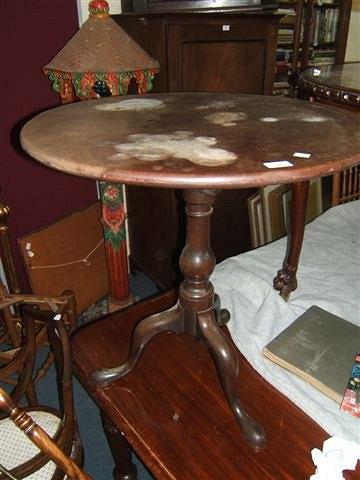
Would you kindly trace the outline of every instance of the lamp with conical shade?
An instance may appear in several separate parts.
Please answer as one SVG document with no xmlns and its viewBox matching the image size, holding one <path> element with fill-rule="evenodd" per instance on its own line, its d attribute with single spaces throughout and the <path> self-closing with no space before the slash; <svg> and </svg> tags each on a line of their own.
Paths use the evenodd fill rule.
<svg viewBox="0 0 360 480">
<path fill-rule="evenodd" d="M 89 17 L 78 31 L 43 69 L 44 72 L 52 82 L 52 88 L 59 93 L 62 104 L 71 103 L 80 100 L 88 100 L 105 96 L 126 95 L 131 79 L 136 82 L 137 92 L 143 94 L 151 90 L 154 77 L 159 70 L 159 63 L 153 59 L 109 16 L 109 4 L 104 0 L 91 0 L 89 4 Z M 109 284 L 109 293 L 108 310 L 113 311 L 126 306 L 132 302 L 129 286 L 128 263 L 125 223 L 126 214 L 123 196 L 123 185 L 101 182 L 99 188 L 102 207 L 102 217 Z"/>
<path fill-rule="evenodd" d="M 48 64 L 43 67 L 44 72 L 52 82 L 53 89 L 60 94 L 62 103 L 70 103 L 78 99 L 84 100 L 109 95 L 126 95 L 131 78 L 136 81 L 138 93 L 145 93 L 151 90 L 154 77 L 159 70 L 159 63 L 147 54 L 109 15 L 109 6 L 106 0 L 94 0 L 89 3 L 89 18 L 75 34 Z"/>
</svg>

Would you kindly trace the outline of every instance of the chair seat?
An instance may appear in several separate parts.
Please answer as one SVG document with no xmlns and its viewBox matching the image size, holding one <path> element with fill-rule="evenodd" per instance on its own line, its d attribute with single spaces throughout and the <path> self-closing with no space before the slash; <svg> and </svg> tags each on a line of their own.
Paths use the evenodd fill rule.
<svg viewBox="0 0 360 480">
<path fill-rule="evenodd" d="M 8 417 L 0 421 L 0 463 L 9 470 L 11 470 L 36 456 L 41 451 L 34 444 Z M 44 411 L 35 411 L 32 410 L 28 412 L 36 423 L 43 428 L 50 437 L 54 438 L 60 423 L 60 418 L 50 412 Z M 56 467 L 54 462 L 50 461 L 39 470 L 26 478 L 30 480 L 46 480 L 51 479 Z"/>
</svg>

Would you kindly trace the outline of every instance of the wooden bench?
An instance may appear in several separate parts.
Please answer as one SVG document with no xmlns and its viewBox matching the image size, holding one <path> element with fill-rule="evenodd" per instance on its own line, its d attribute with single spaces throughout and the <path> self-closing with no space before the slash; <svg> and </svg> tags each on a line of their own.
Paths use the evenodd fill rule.
<svg viewBox="0 0 360 480">
<path fill-rule="evenodd" d="M 226 401 L 212 358 L 207 348 L 192 337 L 167 333 L 158 335 L 147 345 L 136 366 L 129 374 L 105 387 L 95 387 L 89 383 L 88 377 L 91 370 L 122 364 L 126 359 L 134 324 L 142 318 L 172 305 L 176 298 L 175 291 L 170 291 L 79 329 L 73 338 L 74 367 L 77 376 L 101 409 L 105 422 L 105 429 L 115 461 L 118 480 L 132 480 L 137 478 L 131 467 L 131 447 L 157 479 L 200 480 L 286 480 L 307 480 L 315 470 L 310 452 L 313 447 L 322 448 L 323 441 L 329 436 L 317 424 L 255 372 L 239 352 L 242 391 L 242 401 L 247 412 L 262 424 L 266 431 L 268 445 L 258 453 L 247 444 Z M 345 479 L 359 478 L 360 468 L 355 472 L 345 472 Z"/>
</svg>

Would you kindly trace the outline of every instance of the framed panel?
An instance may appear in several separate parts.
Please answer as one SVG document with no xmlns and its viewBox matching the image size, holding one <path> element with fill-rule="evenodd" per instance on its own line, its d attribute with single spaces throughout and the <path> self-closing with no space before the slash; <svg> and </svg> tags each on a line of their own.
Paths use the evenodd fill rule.
<svg viewBox="0 0 360 480">
<path fill-rule="evenodd" d="M 100 203 L 96 202 L 88 207 L 52 224 L 18 239 L 18 243 L 25 265 L 27 274 L 33 293 L 40 295 L 51 295 L 58 296 L 65 290 L 72 290 L 75 294 L 78 314 L 106 295 L 109 291 L 107 270 L 103 237 L 103 229 L 101 221 L 101 210 Z"/>
<path fill-rule="evenodd" d="M 268 243 L 284 236 L 289 233 L 290 221 L 291 191 L 291 184 L 286 185 L 277 185 L 267 186 L 260 189 L 262 202 L 265 237 L 265 243 Z M 306 219 L 307 224 L 323 212 L 321 178 L 310 180 Z"/>
</svg>

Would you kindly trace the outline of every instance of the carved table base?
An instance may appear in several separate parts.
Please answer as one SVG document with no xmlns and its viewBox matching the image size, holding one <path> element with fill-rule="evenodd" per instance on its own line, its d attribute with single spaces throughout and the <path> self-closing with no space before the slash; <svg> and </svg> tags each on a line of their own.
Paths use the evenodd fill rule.
<svg viewBox="0 0 360 480">
<path fill-rule="evenodd" d="M 225 310 L 221 310 L 219 300 L 214 298 L 213 285 L 208 281 L 215 265 L 215 259 L 209 244 L 209 228 L 213 202 L 216 194 L 215 190 L 184 190 L 184 196 L 186 203 L 187 227 L 187 235 L 186 244 L 180 258 L 180 266 L 184 279 L 179 290 L 179 300 L 177 304 L 168 310 L 145 318 L 138 324 L 134 331 L 128 359 L 123 365 L 108 369 L 103 369 L 92 372 L 90 381 L 101 386 L 124 376 L 133 369 L 143 349 L 150 339 L 161 332 L 170 331 L 177 333 L 189 334 L 206 343 L 212 355 L 227 399 L 237 421 L 246 439 L 251 446 L 257 449 L 265 445 L 265 434 L 261 426 L 252 419 L 244 410 L 240 401 L 240 387 L 239 362 L 235 348 L 222 332 L 220 326 L 228 321 L 229 313 Z"/>
</svg>

